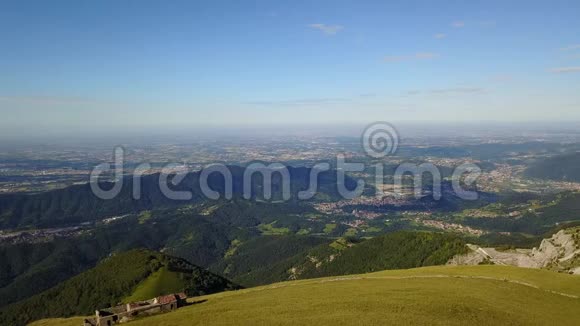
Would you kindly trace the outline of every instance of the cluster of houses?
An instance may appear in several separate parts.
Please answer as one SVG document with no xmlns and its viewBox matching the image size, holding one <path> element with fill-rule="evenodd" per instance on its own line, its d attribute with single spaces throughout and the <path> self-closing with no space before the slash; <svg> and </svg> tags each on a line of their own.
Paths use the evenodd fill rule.
<svg viewBox="0 0 580 326">
<path fill-rule="evenodd" d="M 84 320 L 83 326 L 109 326 L 120 323 L 126 322 L 136 317 L 140 317 L 174 310 L 185 305 L 187 297 L 184 293 L 177 293 L 168 295 L 160 296 L 149 300 L 130 303 L 96 311 L 94 318 L 89 318 Z"/>
</svg>

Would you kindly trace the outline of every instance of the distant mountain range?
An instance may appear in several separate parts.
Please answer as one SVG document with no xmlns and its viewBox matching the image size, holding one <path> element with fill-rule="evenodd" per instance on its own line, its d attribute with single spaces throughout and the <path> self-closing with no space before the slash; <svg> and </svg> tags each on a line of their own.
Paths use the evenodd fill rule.
<svg viewBox="0 0 580 326">
<path fill-rule="evenodd" d="M 580 152 L 571 154 L 560 155 L 538 160 L 530 165 L 525 172 L 526 176 L 534 178 L 547 179 L 561 181 L 580 182 Z"/>
<path fill-rule="evenodd" d="M 143 176 L 141 180 L 141 193 L 139 199 L 133 199 L 133 178 L 125 178 L 119 195 L 109 200 L 103 200 L 94 195 L 89 184 L 72 186 L 62 189 L 32 195 L 20 194 L 4 195 L 0 196 L 0 228 L 33 227 L 49 227 L 76 224 L 84 222 L 90 222 L 105 218 L 157 208 L 175 207 L 199 202 L 206 199 L 200 188 L 200 172 L 193 172 L 187 174 L 179 184 L 170 188 L 176 191 L 189 191 L 192 195 L 191 200 L 173 200 L 166 197 L 162 192 L 159 186 L 159 174 L 155 174 Z M 291 200 L 296 200 L 298 192 L 308 189 L 311 169 L 303 167 L 288 167 L 291 189 Z M 319 193 L 324 194 L 326 199 L 338 198 L 336 171 L 327 171 L 318 174 L 319 188 Z M 237 166 L 228 166 L 232 176 L 233 196 L 241 198 L 244 190 L 244 176 L 245 168 Z M 222 176 L 214 172 L 208 178 L 209 187 L 223 196 L 225 192 L 225 184 Z M 262 195 L 262 185 L 259 174 L 254 174 L 251 197 L 259 199 Z M 272 200 L 277 200 L 281 198 L 281 179 L 274 174 L 272 181 Z M 345 180 L 345 185 L 350 189 L 356 187 L 356 182 L 348 176 Z M 110 189 L 114 187 L 112 183 L 105 182 L 100 184 L 102 189 Z"/>
</svg>

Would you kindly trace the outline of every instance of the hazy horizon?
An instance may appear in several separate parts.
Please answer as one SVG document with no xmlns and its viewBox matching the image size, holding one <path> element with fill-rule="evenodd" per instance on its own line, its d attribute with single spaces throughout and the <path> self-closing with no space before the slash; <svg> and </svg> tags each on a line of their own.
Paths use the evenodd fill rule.
<svg viewBox="0 0 580 326">
<path fill-rule="evenodd" d="M 258 139 L 276 137 L 280 140 L 295 137 L 360 137 L 362 132 L 369 123 L 330 123 L 326 124 L 283 124 L 190 126 L 186 127 L 135 127 L 119 129 L 115 128 L 70 128 L 50 131 L 44 130 L 35 130 L 21 134 L 15 134 L 1 130 L 0 146 L 7 147 L 23 145 L 70 145 L 99 144 L 108 145 L 125 143 L 154 143 L 165 142 L 186 143 L 199 140 L 203 141 L 214 140 L 218 141 L 230 139 L 239 140 Z M 555 141 L 572 137 L 580 136 L 580 121 L 566 121 L 554 122 L 546 121 L 524 122 L 477 122 L 473 121 L 465 122 L 388 121 L 396 129 L 402 138 L 427 138 L 431 137 L 444 138 L 469 138 L 484 137 L 490 139 L 505 137 L 520 137 L 531 140 L 544 140 Z"/>
</svg>

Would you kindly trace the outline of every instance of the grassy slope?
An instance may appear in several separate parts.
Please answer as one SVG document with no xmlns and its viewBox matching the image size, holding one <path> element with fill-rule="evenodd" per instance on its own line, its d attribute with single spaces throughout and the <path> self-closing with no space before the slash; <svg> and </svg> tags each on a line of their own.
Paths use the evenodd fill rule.
<svg viewBox="0 0 580 326">
<path fill-rule="evenodd" d="M 48 290 L 24 300 L 0 309 L 0 324 L 21 325 L 30 320 L 34 320 L 49 316 L 73 316 L 80 313 L 89 313 L 95 309 L 109 306 L 118 302 L 135 288 L 135 286 L 147 278 L 153 272 L 159 269 L 162 265 L 162 255 L 144 250 L 134 250 L 124 253 L 117 254 L 104 260 L 94 268 L 80 274 Z"/>
<path fill-rule="evenodd" d="M 145 300 L 156 297 L 161 294 L 180 292 L 186 287 L 186 282 L 181 278 L 179 273 L 170 271 L 165 266 L 151 275 L 137 286 L 132 294 L 124 299 L 123 302 L 133 302 Z"/>
<path fill-rule="evenodd" d="M 511 324 L 516 325 L 573 325 L 580 319 L 580 277 L 545 271 L 502 266 L 472 266 L 450 267 L 441 266 L 405 270 L 387 271 L 368 274 L 287 282 L 233 292 L 227 292 L 198 298 L 207 301 L 187 307 L 171 313 L 134 321 L 129 325 L 201 325 L 238 324 L 249 325 L 263 324 L 286 325 L 307 324 L 328 325 L 372 324 L 427 324 L 464 325 L 469 323 L 495 325 Z M 78 325 L 79 319 L 47 320 L 36 322 L 33 326 Z"/>
</svg>

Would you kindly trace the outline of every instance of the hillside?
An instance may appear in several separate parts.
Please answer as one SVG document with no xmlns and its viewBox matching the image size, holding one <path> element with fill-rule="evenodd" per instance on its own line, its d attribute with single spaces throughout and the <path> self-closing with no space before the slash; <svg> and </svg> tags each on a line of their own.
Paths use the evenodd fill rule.
<svg viewBox="0 0 580 326">
<path fill-rule="evenodd" d="M 543 196 L 536 199 L 522 200 L 519 204 L 513 203 L 514 204 L 503 203 L 499 206 L 493 204 L 483 208 L 482 210 L 492 212 L 498 216 L 488 217 L 460 216 L 455 221 L 475 228 L 498 232 L 524 233 L 535 236 L 539 236 L 544 235 L 560 225 L 566 223 L 571 223 L 579 221 L 580 217 L 580 193 L 576 191 L 567 191 L 552 195 Z M 522 215 L 515 217 L 509 216 L 509 212 L 518 212 Z"/>
<path fill-rule="evenodd" d="M 535 162 L 525 170 L 525 175 L 533 178 L 548 179 L 561 181 L 580 182 L 580 153 L 575 153 L 569 154 L 555 156 L 539 160 Z"/>
<path fill-rule="evenodd" d="M 6 305 L 23 299 L 47 289 L 87 269 L 95 266 L 98 261 L 106 256 L 104 247 L 108 247 L 108 243 L 104 241 L 87 241 L 83 243 L 68 241 L 57 241 L 48 243 L 30 244 L 21 244 L 10 246 L 0 246 L 0 308 Z"/>
<path fill-rule="evenodd" d="M 239 291 L 223 293 L 196 298 L 197 303 L 170 313 L 131 322 L 130 325 L 221 325 L 225 324 L 248 325 L 266 324 L 287 325 L 344 325 L 363 324 L 368 325 L 403 324 L 444 325 L 463 325 L 467 324 L 486 325 L 573 325 L 580 319 L 580 277 L 546 271 L 502 266 L 463 266 L 459 267 L 439 266 L 406 270 L 386 271 L 369 274 L 286 282 Z M 80 319 L 47 320 L 36 322 L 32 326 L 78 326 Z"/>
<path fill-rule="evenodd" d="M 456 256 L 450 262 L 450 264 L 459 265 L 475 265 L 484 263 L 491 264 L 505 265 L 530 268 L 543 268 L 565 273 L 580 274 L 580 227 L 573 227 L 571 228 L 563 229 L 554 234 L 549 238 L 543 239 L 540 245 L 532 249 L 518 249 L 512 248 L 499 250 L 495 248 L 484 248 L 474 245 L 469 245 L 470 252 L 466 254 Z"/>
<path fill-rule="evenodd" d="M 50 288 L 94 266 L 101 260 L 116 252 L 122 252 L 138 248 L 146 248 L 155 252 L 165 248 L 168 255 L 181 257 L 196 265 L 205 267 L 222 257 L 227 249 L 232 238 L 243 237 L 243 231 L 216 224 L 194 215 L 181 214 L 173 210 L 166 214 L 156 214 L 145 223 L 141 223 L 138 216 L 131 216 L 117 222 L 98 227 L 78 237 L 59 239 L 51 242 L 27 243 L 0 246 L 0 307 L 21 300 Z"/>
<path fill-rule="evenodd" d="M 263 250 L 255 244 L 262 241 L 254 241 L 241 245 L 233 255 L 222 262 L 214 270 L 224 269 L 222 274 L 243 285 L 252 286 L 288 280 L 363 273 L 389 269 L 401 269 L 444 264 L 452 257 L 466 252 L 465 242 L 456 236 L 451 234 L 427 232 L 414 232 L 400 231 L 365 240 L 355 240 L 339 239 L 330 243 L 324 243 L 313 248 L 307 249 L 292 256 L 287 256 L 288 250 Z M 272 246 L 277 243 L 270 241 L 267 245 Z"/>
<path fill-rule="evenodd" d="M 80 274 L 48 290 L 24 300 L 5 307 L 0 312 L 0 325 L 22 325 L 30 321 L 48 317 L 90 314 L 97 308 L 103 308 L 114 305 L 120 302 L 130 302 L 136 300 L 142 300 L 165 294 L 184 291 L 188 296 L 195 296 L 239 288 L 236 285 L 223 278 L 204 270 L 181 259 L 146 250 L 134 250 L 115 255 L 103 261 L 94 268 Z"/>
<path fill-rule="evenodd" d="M 141 195 L 139 199 L 135 199 L 133 193 L 133 179 L 128 177 L 124 179 L 120 192 L 115 198 L 108 200 L 100 199 L 94 195 L 89 184 L 75 185 L 62 189 L 35 194 L 20 194 L 0 195 L 0 228 L 48 227 L 75 224 L 100 220 L 104 218 L 132 213 L 158 208 L 176 207 L 201 202 L 206 199 L 200 187 L 200 172 L 192 172 L 185 175 L 184 179 L 177 185 L 170 187 L 176 191 L 186 191 L 191 193 L 191 199 L 187 200 L 169 199 L 161 192 L 159 174 L 144 175 L 141 179 Z M 288 167 L 291 198 L 297 198 L 297 193 L 308 188 L 311 169 L 303 167 Z M 329 198 L 338 198 L 336 171 L 324 171 L 319 174 L 319 195 L 325 196 Z M 234 197 L 242 198 L 246 168 L 238 166 L 228 166 L 232 176 L 232 192 Z M 222 175 L 214 173 L 208 176 L 207 182 L 210 188 L 223 195 L 225 191 L 225 185 Z M 251 194 L 252 198 L 262 198 L 263 196 L 259 173 L 253 173 L 252 177 Z M 274 173 L 272 180 L 272 201 L 281 199 L 282 181 L 278 174 Z M 344 184 L 350 189 L 356 185 L 354 180 L 347 177 Z M 104 182 L 100 185 L 102 189 L 111 189 L 114 185 L 109 182 Z"/>
<path fill-rule="evenodd" d="M 325 221 L 310 221 L 300 217 L 312 209 L 301 205 L 238 201 L 227 202 L 215 201 L 193 206 L 163 210 L 148 211 L 141 214 L 128 215 L 111 223 L 100 223 L 84 230 L 82 234 L 65 238 L 58 238 L 53 241 L 40 241 L 36 243 L 4 243 L 0 245 L 0 307 L 19 301 L 48 289 L 67 279 L 95 266 L 98 262 L 112 253 L 125 251 L 137 248 L 144 248 L 155 251 L 163 250 L 167 254 L 183 258 L 196 265 L 206 268 L 218 263 L 225 257 L 235 252 L 238 243 L 251 243 L 251 239 L 263 237 L 262 225 L 272 225 L 278 228 L 295 232 L 305 227 L 315 232 L 321 232 L 325 226 Z M 290 236 L 267 238 L 272 242 L 271 249 L 276 251 L 275 260 L 281 259 L 280 252 L 286 252 L 284 258 L 290 257 L 311 247 L 330 241 L 317 237 L 301 236 L 295 239 Z M 262 252 L 268 252 L 263 245 L 258 239 L 255 248 L 263 248 Z M 224 270 L 214 270 L 220 274 Z"/>
</svg>

